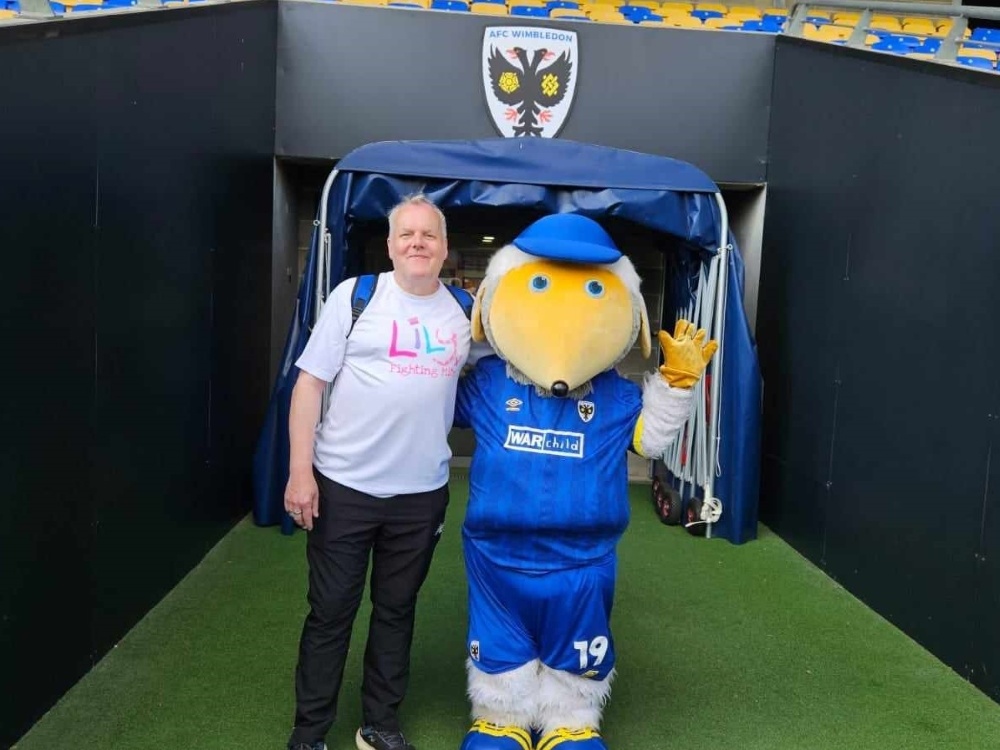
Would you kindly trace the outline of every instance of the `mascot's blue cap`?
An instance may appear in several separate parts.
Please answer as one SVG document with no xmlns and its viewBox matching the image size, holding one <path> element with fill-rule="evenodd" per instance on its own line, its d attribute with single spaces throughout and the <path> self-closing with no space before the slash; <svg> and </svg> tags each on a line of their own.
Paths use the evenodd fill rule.
<svg viewBox="0 0 1000 750">
<path fill-rule="evenodd" d="M 618 260 L 622 254 L 606 231 L 596 221 L 578 214 L 565 213 L 546 216 L 532 223 L 511 243 L 526 253 L 553 260 L 583 263 L 612 263 Z"/>
</svg>

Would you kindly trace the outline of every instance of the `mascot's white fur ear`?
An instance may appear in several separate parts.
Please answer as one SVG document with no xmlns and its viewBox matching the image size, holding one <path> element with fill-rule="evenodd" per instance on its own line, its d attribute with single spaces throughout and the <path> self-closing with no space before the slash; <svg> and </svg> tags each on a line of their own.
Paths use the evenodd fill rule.
<svg viewBox="0 0 1000 750">
<path fill-rule="evenodd" d="M 485 330 L 482 320 L 482 308 L 486 290 L 486 283 L 481 283 L 476 295 L 471 315 L 471 334 L 474 341 L 481 342 L 486 340 Z M 647 349 L 649 345 L 647 339 Z M 648 329 L 647 331 L 647 338 L 648 340 Z"/>
<path fill-rule="evenodd" d="M 650 327 L 645 304 L 640 296 L 639 302 L 640 322 L 639 339 L 643 358 L 648 359 L 652 352 Z"/>
</svg>

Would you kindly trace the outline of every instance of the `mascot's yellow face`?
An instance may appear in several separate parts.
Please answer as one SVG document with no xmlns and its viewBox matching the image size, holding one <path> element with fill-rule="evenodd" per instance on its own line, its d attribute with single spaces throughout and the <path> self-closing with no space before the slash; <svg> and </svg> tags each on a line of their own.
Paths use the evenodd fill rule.
<svg viewBox="0 0 1000 750">
<path fill-rule="evenodd" d="M 542 388 L 550 389 L 553 383 L 563 381 L 572 390 L 613 366 L 624 354 L 635 340 L 633 325 L 633 303 L 626 285 L 612 272 L 600 266 L 541 260 L 517 267 L 500 278 L 492 297 L 487 319 L 480 321 L 474 317 L 473 323 L 488 326 L 499 354 Z"/>
</svg>

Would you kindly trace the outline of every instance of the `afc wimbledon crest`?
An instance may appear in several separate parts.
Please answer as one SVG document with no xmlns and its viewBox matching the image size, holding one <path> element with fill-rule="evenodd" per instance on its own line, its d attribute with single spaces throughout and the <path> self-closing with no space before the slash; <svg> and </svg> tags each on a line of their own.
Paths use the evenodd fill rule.
<svg viewBox="0 0 1000 750">
<path fill-rule="evenodd" d="M 486 27 L 484 34 L 482 59 L 484 88 L 490 116 L 499 134 L 505 137 L 555 137 L 561 131 L 572 105 L 575 92 L 578 66 L 577 32 L 522 26 Z"/>
</svg>

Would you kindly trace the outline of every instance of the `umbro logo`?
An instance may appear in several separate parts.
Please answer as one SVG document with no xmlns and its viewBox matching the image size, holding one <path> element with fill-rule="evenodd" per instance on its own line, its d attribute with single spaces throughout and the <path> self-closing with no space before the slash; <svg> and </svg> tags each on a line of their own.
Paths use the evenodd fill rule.
<svg viewBox="0 0 1000 750">
<path fill-rule="evenodd" d="M 508 399 L 505 403 L 506 411 L 511 412 L 519 412 L 521 407 L 524 403 L 519 399 L 515 397 Z"/>
</svg>

